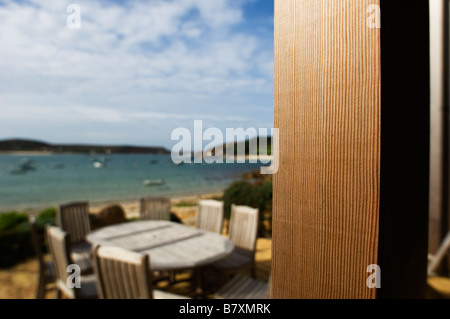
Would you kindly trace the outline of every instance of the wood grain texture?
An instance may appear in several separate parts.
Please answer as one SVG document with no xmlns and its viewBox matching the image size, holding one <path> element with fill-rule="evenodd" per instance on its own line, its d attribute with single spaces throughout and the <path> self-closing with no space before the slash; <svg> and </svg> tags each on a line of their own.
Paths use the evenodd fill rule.
<svg viewBox="0 0 450 319">
<path fill-rule="evenodd" d="M 116 247 L 96 247 L 94 258 L 98 281 L 97 285 L 99 293 L 99 297 L 103 299 L 148 299 L 152 298 L 152 288 L 149 267 L 149 256 L 126 250 Z"/>
<path fill-rule="evenodd" d="M 257 233 L 258 229 L 259 214 L 259 210 L 251 207 L 232 204 L 231 209 L 231 215 L 229 229 L 229 237 L 233 242 L 236 247 L 246 250 L 250 252 L 254 253 L 256 246 Z"/>
<path fill-rule="evenodd" d="M 222 233 L 224 216 L 224 201 L 208 200 L 199 200 L 198 205 L 196 219 L 196 228 L 221 234 Z"/>
<path fill-rule="evenodd" d="M 140 199 L 140 220 L 170 220 L 170 212 L 171 206 L 170 199 L 165 197 L 148 197 Z"/>
<path fill-rule="evenodd" d="M 81 275 L 80 280 L 80 288 L 70 287 L 67 285 L 67 281 L 71 273 L 67 271 L 68 266 L 74 264 L 74 262 L 70 256 L 70 235 L 65 231 L 58 227 L 50 226 L 46 226 L 46 235 L 50 252 L 55 269 L 56 289 L 70 299 L 94 299 L 98 297 L 96 286 L 96 279 L 95 275 Z"/>
<path fill-rule="evenodd" d="M 233 273 L 248 269 L 249 269 L 252 277 L 256 279 L 255 256 L 259 216 L 259 210 L 251 207 L 232 204 L 231 207 L 231 215 L 229 229 L 229 237 L 232 241 L 235 247 L 232 254 L 226 258 L 214 264 L 214 267 L 225 273 Z"/>
<path fill-rule="evenodd" d="M 96 267 L 97 285 L 100 299 L 188 299 L 187 297 L 153 289 L 149 260 L 152 258 L 148 255 L 141 254 L 116 247 L 98 246 L 94 252 L 94 259 Z"/>
<path fill-rule="evenodd" d="M 369 275 L 366 271 L 368 265 L 377 264 L 380 170 L 380 30 L 367 27 L 368 6 L 380 1 L 342 0 L 307 0 L 301 1 L 275 0 L 275 87 L 274 91 L 275 127 L 280 128 L 279 171 L 274 177 L 273 255 L 272 268 L 273 298 L 376 298 L 376 289 L 367 289 L 366 280 Z"/>
<path fill-rule="evenodd" d="M 89 215 L 89 202 L 74 202 L 60 205 L 58 212 L 58 221 L 61 228 L 69 233 L 70 237 L 71 244 L 79 243 L 80 242 L 84 242 L 86 236 L 91 230 L 90 226 Z"/>
</svg>

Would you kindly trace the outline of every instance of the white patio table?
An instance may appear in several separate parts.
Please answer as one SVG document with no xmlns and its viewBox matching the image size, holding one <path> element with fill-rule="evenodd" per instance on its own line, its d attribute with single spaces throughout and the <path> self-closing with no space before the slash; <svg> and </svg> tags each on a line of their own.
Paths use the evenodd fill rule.
<svg viewBox="0 0 450 319">
<path fill-rule="evenodd" d="M 150 255 L 150 267 L 153 271 L 176 270 L 193 269 L 208 265 L 218 261 L 226 257 L 231 254 L 234 248 L 232 241 L 228 238 L 219 234 L 202 230 L 181 224 L 167 221 L 153 221 L 138 221 L 119 224 L 106 227 L 93 231 L 87 236 L 87 240 L 94 245 L 118 246 L 128 250 Z"/>
</svg>

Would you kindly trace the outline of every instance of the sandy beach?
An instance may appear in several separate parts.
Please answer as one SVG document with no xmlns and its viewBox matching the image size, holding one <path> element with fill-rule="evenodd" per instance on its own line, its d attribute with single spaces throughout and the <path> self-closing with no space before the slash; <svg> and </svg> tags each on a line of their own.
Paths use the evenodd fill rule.
<svg viewBox="0 0 450 319">
<path fill-rule="evenodd" d="M 186 215 L 185 211 L 189 211 L 195 208 L 199 199 L 218 199 L 223 196 L 223 192 L 215 192 L 213 193 L 206 193 L 195 195 L 166 196 L 171 200 L 172 206 L 172 211 L 176 213 L 180 219 L 184 220 L 184 217 L 192 217 L 190 213 Z M 112 205 L 119 205 L 123 208 L 127 218 L 139 217 L 139 212 L 140 198 L 136 198 L 132 199 L 122 199 L 103 201 L 89 201 L 90 212 L 95 214 L 105 207 Z M 53 206 L 57 209 L 57 205 L 48 205 L 44 206 L 40 205 L 29 205 L 32 207 L 21 209 L 17 209 L 14 211 L 19 211 L 31 214 L 38 214 L 44 210 Z M 0 213 L 5 213 L 14 210 L 12 209 L 0 209 Z"/>
<path fill-rule="evenodd" d="M 172 205 L 171 211 L 177 215 L 185 224 L 192 225 L 194 224 L 198 200 L 203 199 L 215 199 L 223 197 L 223 192 L 217 192 L 215 193 L 211 193 L 201 194 L 193 196 L 191 195 L 171 197 L 170 198 Z M 95 214 L 105 207 L 112 205 L 120 205 L 123 209 L 127 218 L 134 218 L 139 217 L 139 211 L 140 203 L 138 198 L 134 200 L 116 201 L 112 201 L 96 203 L 90 203 L 90 211 Z"/>
</svg>

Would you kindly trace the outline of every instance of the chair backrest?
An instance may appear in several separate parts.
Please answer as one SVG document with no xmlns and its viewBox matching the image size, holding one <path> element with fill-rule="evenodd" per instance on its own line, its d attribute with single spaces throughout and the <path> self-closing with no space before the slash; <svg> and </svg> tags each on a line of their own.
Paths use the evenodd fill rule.
<svg viewBox="0 0 450 319">
<path fill-rule="evenodd" d="M 52 226 L 47 226 L 46 231 L 47 239 L 50 251 L 54 265 L 55 269 L 56 283 L 58 289 L 62 290 L 68 296 L 72 298 L 78 298 L 77 289 L 68 287 L 67 282 L 68 277 L 71 275 L 67 270 L 68 266 L 72 264 L 70 253 L 69 238 L 69 234 L 63 230 L 58 227 Z"/>
<path fill-rule="evenodd" d="M 149 299 L 153 298 L 151 279 L 149 268 L 149 259 L 148 255 L 139 254 L 139 253 L 122 249 L 118 247 L 98 246 L 94 250 L 94 264 L 97 277 L 97 288 L 99 292 L 99 297 L 103 299 Z"/>
<path fill-rule="evenodd" d="M 256 248 L 256 244 L 258 228 L 259 214 L 259 210 L 257 209 L 246 206 L 240 206 L 232 204 L 231 207 L 231 213 L 229 229 L 229 236 L 235 245 L 239 250 L 243 250 L 254 254 Z"/>
<path fill-rule="evenodd" d="M 74 202 L 60 205 L 57 218 L 59 227 L 70 234 L 70 243 L 72 244 L 86 241 L 86 237 L 91 231 L 89 216 L 89 202 Z"/>
<path fill-rule="evenodd" d="M 140 220 L 170 220 L 170 216 L 171 204 L 170 199 L 163 197 L 148 197 L 144 198 L 141 198 L 140 203 Z"/>
<path fill-rule="evenodd" d="M 198 205 L 196 219 L 196 228 L 221 234 L 223 228 L 224 206 L 224 201 L 208 200 L 199 200 Z"/>
<path fill-rule="evenodd" d="M 36 257 L 38 259 L 40 271 L 41 272 L 45 269 L 45 265 L 43 257 L 42 248 L 43 238 L 39 233 L 36 223 L 36 219 L 34 215 L 30 215 L 29 219 L 30 225 L 31 240 Z"/>
</svg>

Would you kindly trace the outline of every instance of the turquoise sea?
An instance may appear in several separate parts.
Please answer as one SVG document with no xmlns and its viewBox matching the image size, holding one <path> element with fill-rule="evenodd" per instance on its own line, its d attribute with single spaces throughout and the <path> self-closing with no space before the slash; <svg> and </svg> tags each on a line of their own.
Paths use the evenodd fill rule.
<svg viewBox="0 0 450 319">
<path fill-rule="evenodd" d="M 230 164 L 187 164 L 175 165 L 172 161 L 170 155 L 128 155 L 91 156 L 87 155 L 32 155 L 28 156 L 10 155 L 0 155 L 0 212 L 15 210 L 24 210 L 51 207 L 66 202 L 82 200 L 101 203 L 106 202 L 138 199 L 143 196 L 172 196 L 193 195 L 222 191 L 232 182 L 241 178 L 242 173 L 258 169 L 262 165 L 248 163 L 240 164 L 236 163 Z M 159 181 L 164 183 L 158 185 L 145 185 L 145 180 Z"/>
</svg>

